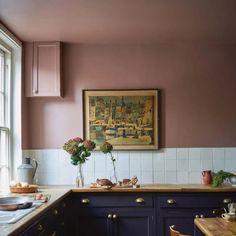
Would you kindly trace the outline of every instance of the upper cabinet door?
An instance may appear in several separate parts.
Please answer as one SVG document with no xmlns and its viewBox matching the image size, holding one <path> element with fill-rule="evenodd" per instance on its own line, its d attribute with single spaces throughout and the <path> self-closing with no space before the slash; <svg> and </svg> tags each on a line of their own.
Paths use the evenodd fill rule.
<svg viewBox="0 0 236 236">
<path fill-rule="evenodd" d="M 61 89 L 61 42 L 36 42 L 32 44 L 29 43 L 25 45 L 25 67 L 26 89 L 26 97 L 58 97 L 62 96 Z"/>
</svg>

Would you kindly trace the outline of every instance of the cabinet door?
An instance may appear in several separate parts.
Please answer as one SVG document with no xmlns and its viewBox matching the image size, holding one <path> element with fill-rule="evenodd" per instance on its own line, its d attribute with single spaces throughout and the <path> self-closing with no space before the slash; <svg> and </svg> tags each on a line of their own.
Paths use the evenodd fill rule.
<svg viewBox="0 0 236 236">
<path fill-rule="evenodd" d="M 130 208 L 126 209 L 112 209 L 113 214 L 112 215 L 112 236 L 126 236 L 130 235 L 141 236 L 150 236 L 154 235 L 153 233 L 154 225 L 154 221 L 153 210 L 151 209 L 137 209 Z"/>
<path fill-rule="evenodd" d="M 77 217 L 76 226 L 76 235 L 81 236 L 89 236 L 93 235 L 100 236 L 111 236 L 111 226 L 112 222 L 110 216 L 109 217 L 110 211 L 107 209 L 100 209 L 96 208 L 98 209 L 79 209 L 79 213 Z"/>
<path fill-rule="evenodd" d="M 26 87 L 25 85 L 26 93 L 26 97 L 54 97 L 61 96 L 61 46 L 60 42 L 36 42 L 32 44 L 30 43 L 25 43 L 25 79 Z"/>
<path fill-rule="evenodd" d="M 157 203 L 158 206 L 157 211 L 158 218 L 157 223 L 158 235 L 161 236 L 163 235 L 168 236 L 170 235 L 169 230 L 169 226 L 175 225 L 178 230 L 183 234 L 194 235 L 194 217 L 215 217 L 214 210 L 216 209 L 220 209 L 223 207 L 227 207 L 227 202 L 235 201 L 235 193 L 182 193 L 180 194 L 176 193 L 174 194 L 170 193 L 168 194 L 161 194 L 158 196 Z M 196 230 L 195 236 L 200 235 Z"/>
<path fill-rule="evenodd" d="M 182 209 L 171 209 L 169 210 L 165 210 L 160 212 L 160 214 L 158 218 L 157 227 L 159 233 L 157 234 L 161 236 L 161 235 L 170 236 L 169 227 L 169 226 L 174 225 L 175 225 L 177 230 L 179 231 L 183 234 L 186 234 L 193 235 L 194 229 L 194 216 L 200 213 L 194 211 L 194 209 L 190 209 L 186 210 Z"/>
</svg>

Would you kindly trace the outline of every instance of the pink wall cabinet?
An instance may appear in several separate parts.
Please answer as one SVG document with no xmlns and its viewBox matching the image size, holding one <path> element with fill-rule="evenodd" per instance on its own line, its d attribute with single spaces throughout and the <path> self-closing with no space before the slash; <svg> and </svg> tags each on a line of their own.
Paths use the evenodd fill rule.
<svg viewBox="0 0 236 236">
<path fill-rule="evenodd" d="M 61 42 L 35 42 L 33 43 L 25 43 L 25 88 L 25 93 L 26 97 L 62 97 L 61 84 Z"/>
</svg>

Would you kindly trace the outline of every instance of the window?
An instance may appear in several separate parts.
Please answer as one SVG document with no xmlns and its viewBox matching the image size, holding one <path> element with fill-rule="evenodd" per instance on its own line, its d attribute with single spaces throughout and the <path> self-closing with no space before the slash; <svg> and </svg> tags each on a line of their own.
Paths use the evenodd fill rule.
<svg viewBox="0 0 236 236">
<path fill-rule="evenodd" d="M 9 181 L 9 174 L 10 174 L 9 170 L 10 142 L 10 76 L 9 72 L 10 60 L 10 53 L 6 50 L 2 50 L 0 47 L 0 188 L 5 188 Z"/>
</svg>

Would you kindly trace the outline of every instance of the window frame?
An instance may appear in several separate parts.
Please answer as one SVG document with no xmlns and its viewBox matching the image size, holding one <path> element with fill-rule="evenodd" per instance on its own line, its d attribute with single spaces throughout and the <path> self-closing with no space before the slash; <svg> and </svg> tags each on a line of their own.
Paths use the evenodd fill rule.
<svg viewBox="0 0 236 236">
<path fill-rule="evenodd" d="M 3 108 L 1 116 L 2 116 L 2 122 L 0 125 L 0 146 L 2 143 L 2 141 L 5 148 L 0 148 L 0 188 L 6 189 L 9 183 L 9 181 L 11 174 L 11 167 L 10 163 L 13 161 L 10 159 L 11 147 L 11 131 L 12 115 L 11 92 L 11 84 L 12 80 L 11 75 L 11 52 L 1 40 L 0 43 L 0 53 L 2 57 L 3 55 L 3 67 L 2 76 L 2 80 L 0 81 L 1 85 L 2 91 L 0 91 L 0 96 L 2 96 L 2 102 Z"/>
</svg>

